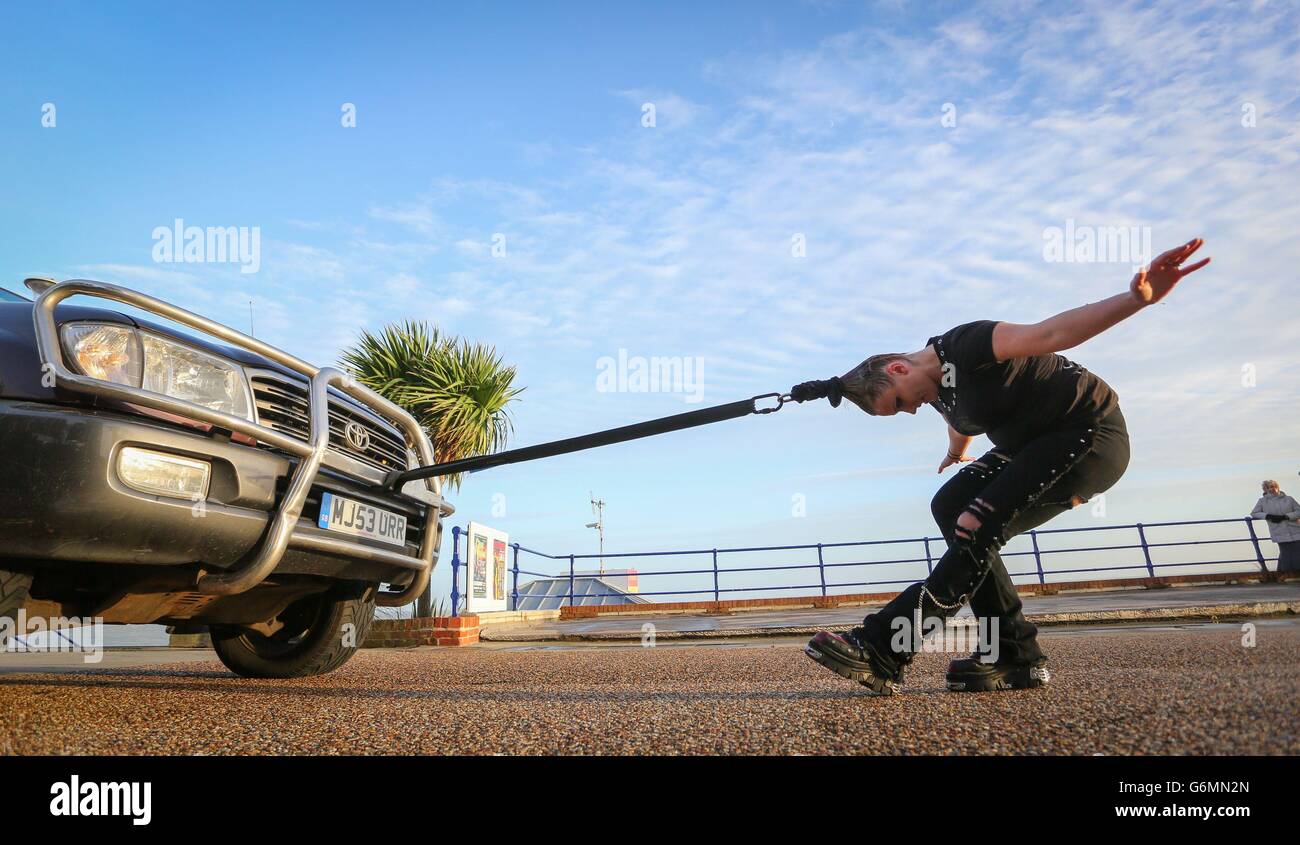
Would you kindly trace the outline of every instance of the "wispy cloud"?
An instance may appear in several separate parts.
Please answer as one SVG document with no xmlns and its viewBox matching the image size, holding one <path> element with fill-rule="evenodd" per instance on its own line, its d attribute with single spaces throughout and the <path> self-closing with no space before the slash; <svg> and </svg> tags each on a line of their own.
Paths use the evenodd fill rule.
<svg viewBox="0 0 1300 845">
<path fill-rule="evenodd" d="M 659 397 L 595 395 L 594 360 L 618 349 L 705 358 L 707 401 L 724 401 L 842 372 L 872 352 L 917 350 L 933 334 L 977 317 L 1028 321 L 1121 291 L 1132 273 L 1128 264 L 1046 263 L 1042 253 L 1044 229 L 1065 224 L 1150 227 L 1157 250 L 1202 234 L 1216 261 L 1170 299 L 1070 354 L 1117 386 L 1144 460 L 1214 460 L 1225 441 L 1235 444 L 1221 468 L 1297 459 L 1300 330 L 1291 281 L 1300 256 L 1294 225 L 1300 218 L 1300 37 L 1289 5 L 1204 2 L 1115 3 L 1094 1 L 1070 6 L 984 2 L 924 25 L 901 26 L 908 10 L 884 3 L 878 24 L 840 32 L 804 49 L 721 51 L 699 69 L 698 85 L 647 83 L 612 92 L 624 114 L 605 135 L 526 144 L 536 170 L 525 179 L 465 179 L 427 172 L 408 194 L 370 198 L 339 231 L 296 219 L 291 244 L 266 233 L 265 291 L 282 309 L 284 342 L 320 356 L 361 325 L 414 316 L 498 345 L 531 389 L 516 418 L 527 442 L 625 422 L 663 407 Z M 789 421 L 789 438 L 808 445 L 809 480 L 887 475 L 928 464 L 934 445 L 877 420 L 877 448 L 893 451 L 885 468 L 838 470 L 819 415 Z M 656 103 L 657 126 L 643 127 L 637 116 L 642 102 Z M 1247 364 L 1257 376 L 1252 388 L 1242 382 Z"/>
</svg>

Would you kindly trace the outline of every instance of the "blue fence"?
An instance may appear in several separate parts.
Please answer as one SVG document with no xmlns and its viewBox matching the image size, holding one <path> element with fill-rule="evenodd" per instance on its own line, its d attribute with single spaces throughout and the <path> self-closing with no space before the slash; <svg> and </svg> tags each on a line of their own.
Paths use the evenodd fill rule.
<svg viewBox="0 0 1300 845">
<path fill-rule="evenodd" d="M 509 607 L 517 608 L 520 575 L 552 579 L 569 579 L 567 603 L 573 605 L 577 562 L 668 557 L 705 557 L 709 566 L 649 571 L 637 570 L 638 579 L 667 577 L 694 578 L 704 583 L 696 588 L 638 591 L 638 596 L 687 596 L 696 601 L 705 596 L 715 601 L 738 594 L 786 592 L 796 595 L 829 595 L 852 588 L 907 585 L 926 577 L 947 547 L 942 537 L 912 538 L 830 543 L 620 553 L 551 555 L 513 543 L 512 582 Z M 1032 530 L 1015 539 L 1028 542 L 1028 549 L 1013 550 L 1011 544 L 1001 552 L 1012 578 L 1029 578 L 1046 585 L 1049 578 L 1084 573 L 1127 573 L 1108 577 L 1156 576 L 1158 570 L 1205 567 L 1212 571 L 1269 571 L 1267 564 L 1278 558 L 1266 557 L 1251 517 Z M 1055 547 L 1054 537 L 1086 532 L 1124 532 L 1130 542 L 1087 546 Z M 1246 556 L 1204 560 L 1163 560 L 1170 551 L 1209 546 L 1232 546 Z M 1101 566 L 1059 568 L 1049 565 L 1073 555 L 1104 553 L 1108 560 L 1120 556 L 1127 551 L 1134 561 Z M 453 526 L 452 612 L 460 614 L 460 539 L 465 529 Z M 543 572 L 520 568 L 520 553 L 563 564 L 559 572 Z M 874 560 L 836 560 L 845 550 L 880 549 L 889 554 L 911 555 Z M 779 552 L 778 562 L 747 566 L 722 565 L 742 555 Z M 815 570 L 817 579 L 777 584 L 753 583 L 766 577 L 788 578 L 784 573 L 810 573 Z M 868 580 L 851 580 L 862 570 L 868 577 L 883 568 L 903 566 L 905 571 L 882 574 L 898 576 Z M 1193 526 L 1236 536 L 1187 538 Z M 1033 569 L 1013 571 L 1013 561 L 1032 556 Z M 1150 536 L 1174 528 L 1179 539 L 1161 541 Z M 623 593 L 585 593 L 589 597 L 612 597 Z"/>
</svg>

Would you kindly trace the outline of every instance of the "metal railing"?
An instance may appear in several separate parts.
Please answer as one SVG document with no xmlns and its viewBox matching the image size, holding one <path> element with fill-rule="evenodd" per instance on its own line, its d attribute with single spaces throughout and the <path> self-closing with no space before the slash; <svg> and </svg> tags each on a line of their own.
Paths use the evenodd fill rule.
<svg viewBox="0 0 1300 845">
<path fill-rule="evenodd" d="M 578 577 L 589 577 L 576 569 L 577 561 L 708 555 L 711 565 L 699 568 L 635 572 L 638 579 L 668 577 L 711 577 L 711 588 L 638 591 L 636 596 L 708 596 L 716 602 L 724 595 L 785 592 L 795 595 L 831 595 L 831 590 L 915 583 L 930 573 L 947 546 L 943 537 L 928 537 L 789 545 L 594 554 L 552 555 L 512 543 L 510 610 L 519 605 L 519 575 L 568 581 L 568 592 L 562 596 L 571 607 L 575 601 L 574 583 Z M 1028 539 L 1029 549 L 1017 551 L 1000 551 L 1012 578 L 1031 578 L 1046 586 L 1049 577 L 1087 573 L 1140 572 L 1153 579 L 1159 570 L 1209 566 L 1214 571 L 1269 571 L 1267 564 L 1278 558 L 1266 557 L 1251 517 L 1237 518 L 1140 523 L 1041 530 L 1037 528 L 1019 536 Z M 1101 566 L 1056 568 L 1044 564 L 1045 558 L 1082 553 L 1115 553 L 1138 550 L 1142 553 L 1140 562 Z M 1044 547 L 1040 537 L 1100 531 L 1134 532 L 1136 542 L 1060 548 Z M 1162 550 L 1199 546 L 1235 546 L 1250 545 L 1242 552 L 1250 556 L 1208 560 L 1156 561 Z M 720 566 L 719 556 L 760 552 L 806 553 L 808 560 L 752 566 Z M 828 561 L 828 553 L 846 548 L 915 547 L 914 555 L 876 560 Z M 901 577 L 872 580 L 835 580 L 835 576 L 850 569 L 910 564 L 915 571 Z M 731 584 L 734 575 L 753 580 L 756 573 L 805 572 L 816 570 L 818 580 L 788 584 Z M 459 540 L 466 530 L 453 526 L 452 585 L 451 605 L 455 614 L 460 615 L 459 571 L 462 565 Z M 1186 539 L 1186 529 L 1191 526 L 1243 526 L 1245 530 L 1234 536 Z M 519 564 L 521 553 L 552 561 L 567 561 L 567 570 L 551 573 L 522 569 Z M 1180 528 L 1185 538 L 1152 543 L 1148 530 Z M 1033 569 L 1011 571 L 1009 558 L 1032 557 Z M 626 595 L 622 592 L 585 593 L 581 598 L 604 598 Z M 922 562 L 927 567 L 923 576 L 918 567 Z M 1239 570 L 1215 570 L 1234 565 Z"/>
</svg>

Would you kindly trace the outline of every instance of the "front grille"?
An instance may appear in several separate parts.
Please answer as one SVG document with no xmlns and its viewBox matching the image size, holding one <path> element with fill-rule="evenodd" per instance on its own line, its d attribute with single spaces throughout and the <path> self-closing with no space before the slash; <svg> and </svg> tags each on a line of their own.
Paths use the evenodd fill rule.
<svg viewBox="0 0 1300 845">
<path fill-rule="evenodd" d="M 331 395 L 329 404 L 330 450 L 342 454 L 384 471 L 405 471 L 408 467 L 407 447 L 402 436 Z M 259 424 L 306 441 L 309 434 L 308 393 L 306 386 L 286 380 L 258 375 L 251 378 Z M 357 424 L 367 433 L 369 442 L 364 449 L 358 449 L 347 439 L 345 431 L 350 422 Z"/>
</svg>

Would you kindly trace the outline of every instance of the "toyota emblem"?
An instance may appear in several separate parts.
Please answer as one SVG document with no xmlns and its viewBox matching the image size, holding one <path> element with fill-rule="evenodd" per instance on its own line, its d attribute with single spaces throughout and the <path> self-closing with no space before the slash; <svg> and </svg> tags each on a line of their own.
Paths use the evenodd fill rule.
<svg viewBox="0 0 1300 845">
<path fill-rule="evenodd" d="M 355 422 L 348 422 L 345 427 L 344 431 L 346 440 L 351 447 L 359 451 L 364 451 L 370 446 L 370 433 L 366 428 Z"/>
</svg>

